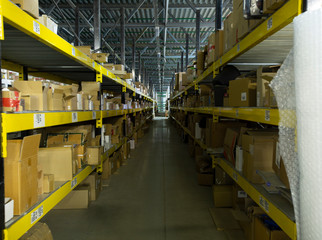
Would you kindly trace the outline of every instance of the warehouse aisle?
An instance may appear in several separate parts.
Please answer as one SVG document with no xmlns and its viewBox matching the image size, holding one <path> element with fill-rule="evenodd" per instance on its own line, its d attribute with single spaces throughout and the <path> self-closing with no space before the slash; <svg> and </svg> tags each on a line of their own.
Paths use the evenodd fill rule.
<svg viewBox="0 0 322 240">
<path fill-rule="evenodd" d="M 216 231 L 208 209 L 213 206 L 212 192 L 209 187 L 202 187 L 197 184 L 195 167 L 194 162 L 188 154 L 188 146 L 182 142 L 175 128 L 170 124 L 170 120 L 160 118 L 156 118 L 150 128 L 148 133 L 140 141 L 136 148 L 132 153 L 127 165 L 121 167 L 118 174 L 112 176 L 108 186 L 104 187 L 98 200 L 91 203 L 89 209 L 83 210 L 53 210 L 42 220 L 48 224 L 53 233 L 54 239 L 65 240 L 63 239 L 96 240 L 104 239 L 117 240 L 194 240 L 199 239 L 206 240 L 214 239 L 218 240 L 226 239 L 224 232 Z"/>
</svg>

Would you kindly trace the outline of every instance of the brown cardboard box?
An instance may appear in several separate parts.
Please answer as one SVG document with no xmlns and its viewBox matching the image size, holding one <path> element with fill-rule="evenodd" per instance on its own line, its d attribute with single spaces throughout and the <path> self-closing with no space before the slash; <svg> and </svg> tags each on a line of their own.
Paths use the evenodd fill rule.
<svg viewBox="0 0 322 240">
<path fill-rule="evenodd" d="M 234 0 L 233 3 L 233 16 L 234 26 L 236 31 L 237 41 L 242 39 L 248 32 L 248 19 L 247 21 L 244 17 L 243 10 L 243 0 Z"/>
<path fill-rule="evenodd" d="M 216 166 L 215 169 L 215 184 L 218 185 L 230 185 L 234 183 L 233 179 L 219 166 Z"/>
<path fill-rule="evenodd" d="M 234 167 L 235 165 L 235 155 L 234 157 L 235 148 L 239 134 L 239 129 L 227 128 L 224 140 L 224 154 L 225 158 L 233 164 Z"/>
<path fill-rule="evenodd" d="M 232 14 L 229 16 L 228 16 L 224 22 L 224 53 L 228 52 L 233 46 L 237 43 L 236 28 L 234 20 L 234 15 Z"/>
<path fill-rule="evenodd" d="M 99 91 L 100 91 L 100 83 L 98 82 L 90 82 L 82 81 L 81 86 L 83 92 L 87 94 L 92 96 L 91 100 L 97 100 L 97 96 Z M 95 99 L 92 99 L 93 98 Z"/>
<path fill-rule="evenodd" d="M 237 79 L 229 82 L 229 105 L 232 107 L 249 107 L 256 106 L 256 83 L 252 83 L 252 79 L 248 78 L 243 78 L 241 79 Z"/>
<path fill-rule="evenodd" d="M 215 60 L 217 60 L 223 55 L 224 51 L 224 31 L 218 30 L 217 32 L 216 30 L 215 39 Z"/>
<path fill-rule="evenodd" d="M 37 175 L 38 171 L 37 166 L 39 145 L 40 141 L 40 134 L 36 135 L 28 136 L 20 140 L 7 140 L 7 148 L 8 156 L 4 160 L 5 189 L 5 196 L 10 198 L 14 200 L 14 214 L 19 215 L 23 213 L 38 201 L 37 194 L 38 186 Z"/>
<path fill-rule="evenodd" d="M 108 62 L 108 58 L 109 54 L 107 53 L 92 53 L 91 56 L 92 59 L 100 63 L 103 63 Z"/>
<path fill-rule="evenodd" d="M 120 142 L 120 136 L 118 135 L 112 135 L 111 138 L 111 143 L 114 144 L 119 144 Z"/>
<path fill-rule="evenodd" d="M 86 150 L 86 156 L 87 164 L 90 165 L 99 165 L 101 162 L 102 147 L 100 146 L 88 146 Z"/>
<path fill-rule="evenodd" d="M 88 56 L 92 55 L 91 54 L 91 46 L 75 46 L 75 48 L 76 48 Z"/>
<path fill-rule="evenodd" d="M 264 107 L 278 107 L 276 98 L 274 94 L 272 89 L 269 87 L 269 83 L 264 83 L 265 85 L 265 92 Z"/>
<path fill-rule="evenodd" d="M 37 182 L 38 188 L 37 192 L 39 196 L 40 195 L 43 194 L 44 190 L 43 192 L 43 185 L 44 175 L 42 170 L 38 168 Z"/>
<path fill-rule="evenodd" d="M 214 177 L 212 173 L 198 173 L 198 184 L 204 186 L 212 186 L 213 184 L 213 179 Z"/>
<path fill-rule="evenodd" d="M 211 34 L 208 38 L 208 45 L 207 62 L 207 66 L 209 67 L 215 60 L 215 43 L 216 39 L 215 34 L 216 34 L 215 32 Z"/>
<path fill-rule="evenodd" d="M 261 67 L 257 69 L 257 107 L 264 107 L 267 100 L 266 100 L 267 98 L 269 102 L 269 96 L 265 96 L 270 94 L 270 89 L 269 84 L 271 81 L 276 75 L 276 73 L 268 73 L 262 72 L 262 68 Z M 270 104 L 268 103 L 267 103 L 268 105 Z"/>
<path fill-rule="evenodd" d="M 204 69 L 204 61 L 205 55 L 204 51 L 198 51 L 197 56 L 197 70 L 199 70 L 203 71 Z"/>
<path fill-rule="evenodd" d="M 116 71 L 125 71 L 124 65 L 120 64 L 115 64 L 114 67 Z"/>
<path fill-rule="evenodd" d="M 252 183 L 264 183 L 263 179 L 256 173 L 256 170 L 271 172 L 273 171 L 272 164 L 273 164 L 274 148 L 276 144 L 278 133 L 274 131 L 273 132 L 269 131 L 262 131 L 247 131 L 242 137 L 243 158 L 244 162 L 243 167 L 243 173 L 246 178 Z"/>
<path fill-rule="evenodd" d="M 236 184 L 233 184 L 233 208 L 236 209 L 245 210 L 245 200 L 247 197 L 247 193 L 240 187 Z"/>
<path fill-rule="evenodd" d="M 90 186 L 90 201 L 94 201 L 98 199 L 99 193 L 100 195 L 102 185 L 101 184 L 101 176 L 99 176 L 97 172 L 92 172 L 82 183 L 82 185 L 86 185 Z"/>
<path fill-rule="evenodd" d="M 73 155 L 73 147 L 51 147 L 47 148 L 40 148 L 39 151 L 39 155 L 38 162 L 41 167 L 43 170 L 44 174 L 53 174 L 54 176 L 56 181 L 67 181 L 72 180 L 73 176 L 73 160 L 74 156 Z"/>
<path fill-rule="evenodd" d="M 233 190 L 233 186 L 231 185 L 213 185 L 213 189 L 214 203 L 215 207 L 232 207 L 233 195 L 232 197 Z"/>
<path fill-rule="evenodd" d="M 263 222 L 262 218 L 265 218 L 263 217 L 255 217 L 254 224 L 254 239 L 269 240 L 286 240 L 291 239 L 281 230 L 270 230 Z M 265 217 L 268 218 L 270 217 Z"/>
<path fill-rule="evenodd" d="M 37 19 L 39 16 L 39 4 L 38 0 L 13 0 L 13 2 L 21 8 L 32 16 Z"/>
<path fill-rule="evenodd" d="M 47 224 L 45 223 L 38 222 L 29 230 L 20 238 L 18 239 L 23 240 L 53 240 L 53 237 L 51 232 Z"/>
<path fill-rule="evenodd" d="M 263 3 L 263 13 L 265 14 L 269 13 L 273 13 L 276 9 L 280 8 L 286 1 L 284 0 L 264 0 Z"/>
<path fill-rule="evenodd" d="M 86 185 L 82 185 L 77 187 L 72 191 L 59 203 L 58 203 L 54 209 L 84 209 L 88 208 L 89 202 L 90 202 L 91 190 L 90 186 Z"/>
<path fill-rule="evenodd" d="M 111 172 L 110 159 L 106 159 L 103 163 L 102 179 L 108 179 L 111 174 Z"/>
<path fill-rule="evenodd" d="M 64 110 L 64 105 L 63 98 L 64 90 L 58 85 L 51 84 L 51 85 L 47 93 L 47 107 L 49 111 L 60 111 Z"/>
<path fill-rule="evenodd" d="M 180 72 L 175 74 L 176 85 L 175 89 L 180 91 L 183 90 L 183 86 L 185 86 L 189 84 L 187 81 L 187 76 L 186 72 Z"/>
<path fill-rule="evenodd" d="M 279 146 L 279 142 L 276 142 L 275 149 L 274 148 L 273 165 L 273 169 L 278 177 L 279 177 L 283 184 L 289 189 L 290 189 L 290 186 L 284 163 L 282 158 L 280 154 Z"/>
<path fill-rule="evenodd" d="M 49 193 L 53 191 L 54 189 L 54 175 L 52 174 L 44 174 L 43 183 L 43 192 L 45 193 Z"/>
<path fill-rule="evenodd" d="M 37 111 L 42 111 L 47 110 L 47 106 L 45 107 L 43 103 L 44 95 L 42 84 L 42 82 L 38 81 L 14 81 L 13 84 L 14 88 L 21 92 L 21 96 L 30 96 L 34 98 L 33 103 L 35 105 L 30 106 L 30 110 Z"/>
<path fill-rule="evenodd" d="M 3 111 L 6 112 L 16 112 L 21 111 L 21 106 L 20 108 L 21 102 L 20 104 L 21 98 L 21 93 L 17 90 L 13 88 L 10 88 L 6 90 L 2 90 L 2 97 Z"/>
</svg>

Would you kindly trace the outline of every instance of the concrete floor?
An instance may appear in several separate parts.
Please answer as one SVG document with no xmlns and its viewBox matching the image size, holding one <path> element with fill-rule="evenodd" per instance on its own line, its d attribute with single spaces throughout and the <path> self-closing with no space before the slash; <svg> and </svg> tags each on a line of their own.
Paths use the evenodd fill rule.
<svg viewBox="0 0 322 240">
<path fill-rule="evenodd" d="M 54 238 L 60 240 L 70 239 L 87 240 L 91 239 L 99 240 L 103 239 L 118 240 L 195 240 L 226 239 L 224 232 L 216 231 L 214 224 L 208 209 L 213 206 L 212 192 L 210 187 L 202 187 L 197 184 L 194 161 L 188 154 L 188 145 L 182 143 L 177 132 L 168 119 L 156 118 L 147 133 L 139 142 L 136 149 L 131 152 L 131 157 L 126 165 L 121 167 L 117 174 L 111 176 L 108 186 L 104 188 L 97 201 L 91 203 L 89 208 L 84 210 L 53 210 L 41 220 L 47 223 L 52 231 Z"/>
</svg>

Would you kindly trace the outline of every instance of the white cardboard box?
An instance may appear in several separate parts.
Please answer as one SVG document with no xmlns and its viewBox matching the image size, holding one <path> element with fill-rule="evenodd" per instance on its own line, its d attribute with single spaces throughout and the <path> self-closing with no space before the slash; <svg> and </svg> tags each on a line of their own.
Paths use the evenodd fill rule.
<svg viewBox="0 0 322 240">
<path fill-rule="evenodd" d="M 13 218 L 14 214 L 14 200 L 10 198 L 5 198 L 5 222 L 7 222 Z"/>
</svg>

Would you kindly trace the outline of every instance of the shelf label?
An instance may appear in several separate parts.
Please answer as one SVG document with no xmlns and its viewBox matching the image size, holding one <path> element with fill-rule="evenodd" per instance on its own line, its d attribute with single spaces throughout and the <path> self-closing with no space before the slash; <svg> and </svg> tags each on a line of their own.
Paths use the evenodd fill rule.
<svg viewBox="0 0 322 240">
<path fill-rule="evenodd" d="M 220 58 L 220 64 L 222 64 L 222 58 Z"/>
<path fill-rule="evenodd" d="M 76 112 L 72 112 L 72 122 L 78 122 L 78 113 Z"/>
<path fill-rule="evenodd" d="M 73 48 L 72 46 L 72 55 L 75 56 L 76 55 L 75 50 L 74 46 Z"/>
<path fill-rule="evenodd" d="M 238 42 L 237 47 L 237 52 L 241 51 L 240 50 L 240 44 Z"/>
<path fill-rule="evenodd" d="M 71 182 L 71 189 L 73 189 L 77 184 L 77 177 L 75 177 Z"/>
<path fill-rule="evenodd" d="M 92 67 L 95 68 L 95 62 L 93 60 Z"/>
<path fill-rule="evenodd" d="M 40 220 L 40 217 L 42 217 L 44 213 L 43 210 L 43 205 L 41 206 L 37 209 L 31 213 L 31 224 L 35 223 L 39 218 Z"/>
<path fill-rule="evenodd" d="M 238 175 L 234 170 L 233 174 L 233 178 L 237 183 L 238 181 Z"/>
<path fill-rule="evenodd" d="M 236 109 L 236 117 L 240 116 L 239 115 L 238 109 Z"/>
<path fill-rule="evenodd" d="M 35 33 L 40 34 L 40 24 L 38 22 L 34 21 L 33 22 L 33 29 Z"/>
<path fill-rule="evenodd" d="M 265 110 L 265 121 L 270 121 L 270 110 Z"/>
<path fill-rule="evenodd" d="M 34 128 L 38 128 L 45 127 L 45 114 L 34 114 Z"/>
<path fill-rule="evenodd" d="M 93 111 L 92 114 L 92 119 L 96 119 L 96 111 Z"/>
<path fill-rule="evenodd" d="M 273 22 L 271 17 L 269 20 L 268 18 L 267 25 L 267 30 L 270 30 L 272 28 Z"/>
<path fill-rule="evenodd" d="M 261 195 L 259 198 L 259 204 L 268 214 L 269 210 L 269 204 L 267 200 L 265 200 Z"/>
</svg>

